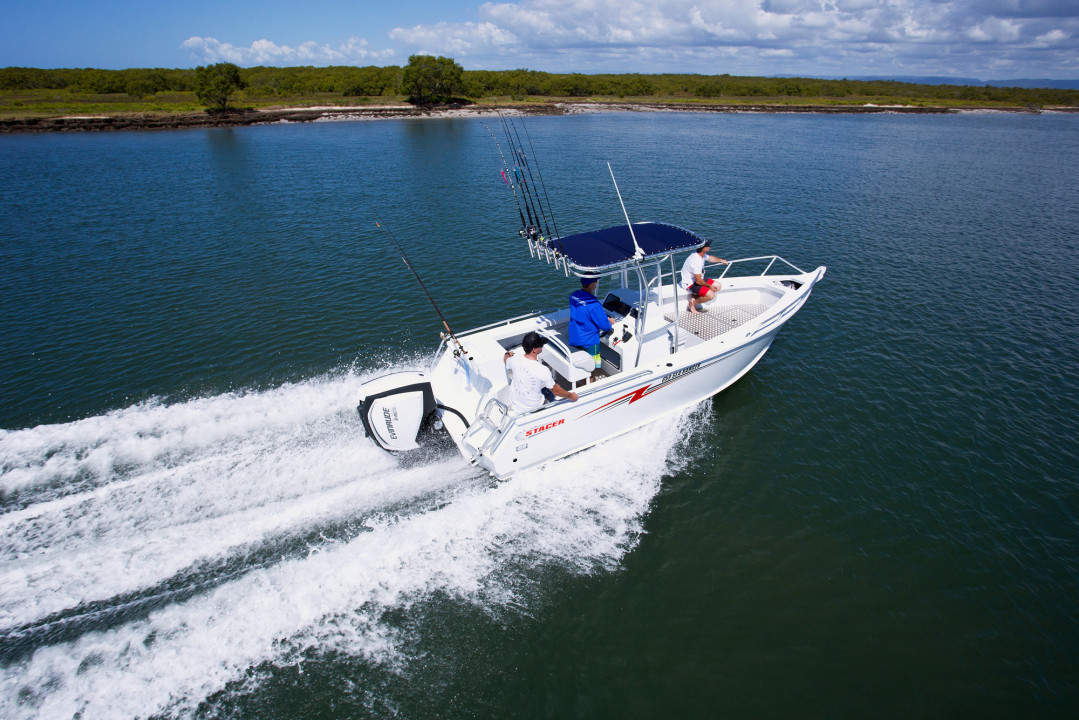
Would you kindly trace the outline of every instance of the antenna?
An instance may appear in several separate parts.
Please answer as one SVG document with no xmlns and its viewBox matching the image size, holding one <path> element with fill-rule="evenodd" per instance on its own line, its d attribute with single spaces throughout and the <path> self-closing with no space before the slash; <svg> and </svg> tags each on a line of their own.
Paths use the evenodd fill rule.
<svg viewBox="0 0 1079 720">
<path fill-rule="evenodd" d="M 634 260 L 640 261 L 644 257 L 644 253 L 638 244 L 636 239 L 635 234 L 623 201 L 612 169 L 609 162 L 607 164 L 621 205 L 630 231 L 631 238 L 635 247 Z"/>
</svg>

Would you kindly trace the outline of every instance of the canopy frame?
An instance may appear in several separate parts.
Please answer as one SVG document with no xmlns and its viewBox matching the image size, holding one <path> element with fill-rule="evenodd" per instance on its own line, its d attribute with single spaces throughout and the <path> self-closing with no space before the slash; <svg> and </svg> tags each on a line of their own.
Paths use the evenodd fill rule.
<svg viewBox="0 0 1079 720">
<path fill-rule="evenodd" d="M 631 225 L 620 225 L 556 238 L 528 237 L 531 254 L 544 259 L 566 274 L 580 276 L 606 274 L 660 261 L 672 253 L 697 249 L 707 242 L 705 238 L 678 226 L 662 223 L 638 222 Z"/>
</svg>

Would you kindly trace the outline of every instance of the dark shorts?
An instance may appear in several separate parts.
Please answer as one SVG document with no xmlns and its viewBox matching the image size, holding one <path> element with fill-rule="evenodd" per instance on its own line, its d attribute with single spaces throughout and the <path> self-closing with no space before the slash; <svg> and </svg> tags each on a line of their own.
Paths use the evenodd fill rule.
<svg viewBox="0 0 1079 720">
<path fill-rule="evenodd" d="M 694 297 L 699 297 L 703 295 L 708 291 L 712 289 L 711 287 L 714 283 L 714 279 L 708 277 L 705 281 L 705 285 L 701 285 L 697 283 L 693 283 L 688 290 L 689 294 Z"/>
</svg>

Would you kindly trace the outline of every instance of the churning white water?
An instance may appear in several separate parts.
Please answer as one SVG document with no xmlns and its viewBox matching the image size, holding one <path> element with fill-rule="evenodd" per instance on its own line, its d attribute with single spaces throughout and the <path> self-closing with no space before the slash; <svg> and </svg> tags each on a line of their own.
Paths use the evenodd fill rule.
<svg viewBox="0 0 1079 720">
<path fill-rule="evenodd" d="M 668 456 L 685 434 L 684 414 L 499 484 L 465 463 L 456 452 L 439 452 L 407 465 L 366 440 L 354 407 L 363 375 L 347 373 L 256 392 L 227 394 L 171 405 L 153 402 L 66 424 L 0 432 L 0 490 L 5 514 L 0 515 L 0 717 L 121 718 L 189 714 L 206 698 L 246 678 L 260 665 L 292 663 L 310 649 L 337 651 L 391 667 L 403 662 L 401 632 L 380 620 L 383 613 L 441 593 L 467 602 L 495 606 L 528 604 L 520 591 L 530 567 L 552 562 L 579 574 L 615 569 L 641 530 L 641 522 L 668 466 Z"/>
</svg>

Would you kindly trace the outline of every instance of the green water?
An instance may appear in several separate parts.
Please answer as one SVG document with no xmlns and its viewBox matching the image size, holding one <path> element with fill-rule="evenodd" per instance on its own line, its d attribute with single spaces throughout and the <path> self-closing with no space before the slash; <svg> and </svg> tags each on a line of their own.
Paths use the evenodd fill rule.
<svg viewBox="0 0 1079 720">
<path fill-rule="evenodd" d="M 1079 118 L 1069 115 L 805 116 L 624 113 L 526 120 L 561 232 L 566 234 L 622 221 L 605 163 L 612 163 L 631 219 L 673 222 L 707 236 L 724 258 L 777 253 L 805 269 L 827 264 L 828 275 L 757 367 L 734 387 L 696 409 L 501 484 L 479 474 L 450 452 L 408 461 L 381 453 L 364 436 L 354 408 L 360 383 L 387 370 L 421 366 L 437 345 L 438 319 L 373 219 L 391 226 L 452 324 L 461 329 L 564 303 L 573 285 L 514 243 L 517 216 L 490 133 L 478 119 L 336 123 L 179 132 L 0 137 L 0 582 L 0 715 L 11 718 L 278 717 L 1070 717 L 1079 707 L 1077 485 L 1079 306 L 1074 285 L 1079 263 Z"/>
</svg>

